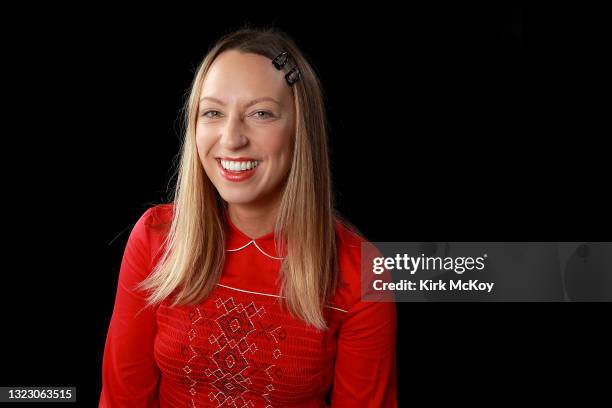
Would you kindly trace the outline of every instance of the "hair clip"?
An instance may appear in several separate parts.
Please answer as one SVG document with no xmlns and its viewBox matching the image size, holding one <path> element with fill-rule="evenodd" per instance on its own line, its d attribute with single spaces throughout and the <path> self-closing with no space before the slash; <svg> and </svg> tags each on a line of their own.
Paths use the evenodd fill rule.
<svg viewBox="0 0 612 408">
<path fill-rule="evenodd" d="M 293 85 L 300 77 L 300 72 L 298 68 L 297 67 L 293 67 L 285 76 L 285 78 L 289 85 Z"/>
<path fill-rule="evenodd" d="M 274 65 L 278 70 L 282 69 L 288 60 L 288 54 L 287 52 L 283 52 L 276 57 L 272 61 Z"/>
<path fill-rule="evenodd" d="M 282 70 L 285 65 L 287 64 L 289 57 L 287 52 L 282 52 L 276 57 L 272 61 L 273 65 L 279 70 Z M 284 76 L 286 80 L 289 85 L 293 85 L 300 77 L 300 72 L 296 65 Z"/>
</svg>

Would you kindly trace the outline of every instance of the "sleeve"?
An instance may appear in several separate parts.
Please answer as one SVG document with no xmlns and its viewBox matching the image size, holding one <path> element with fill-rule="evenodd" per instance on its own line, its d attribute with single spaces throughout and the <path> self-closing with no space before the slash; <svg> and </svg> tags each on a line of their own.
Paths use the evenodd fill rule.
<svg viewBox="0 0 612 408">
<path fill-rule="evenodd" d="M 152 210 L 151 208 L 142 215 L 133 228 L 126 245 L 120 269 L 117 291 L 112 315 L 105 343 L 102 368 L 102 387 L 99 404 L 99 408 L 110 408 L 133 407 L 148 408 L 159 407 L 158 386 L 160 373 L 154 358 L 154 341 L 157 329 L 155 308 L 149 307 L 141 311 L 145 304 L 145 294 L 135 290 L 133 286 L 141 281 L 150 273 L 151 265 L 148 230 L 146 224 Z"/>
<path fill-rule="evenodd" d="M 396 305 L 392 302 L 364 302 L 358 301 L 349 311 L 340 329 L 338 337 L 338 345 L 331 401 L 331 408 L 346 408 L 350 407 L 369 408 L 397 408 L 396 365 Z"/>
</svg>

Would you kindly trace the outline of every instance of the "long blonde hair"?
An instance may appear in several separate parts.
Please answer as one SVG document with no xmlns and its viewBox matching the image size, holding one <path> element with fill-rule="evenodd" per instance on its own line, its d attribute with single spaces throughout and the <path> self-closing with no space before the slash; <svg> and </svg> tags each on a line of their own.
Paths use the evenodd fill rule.
<svg viewBox="0 0 612 408">
<path fill-rule="evenodd" d="M 299 69 L 301 77 L 292 87 L 296 116 L 296 123 L 292 163 L 281 198 L 279 210 L 274 229 L 277 249 L 286 248 L 286 256 L 281 265 L 281 292 L 290 313 L 318 329 L 326 329 L 326 323 L 322 312 L 324 304 L 336 290 L 338 275 L 337 249 L 334 225 L 337 215 L 334 210 L 327 142 L 326 118 L 322 88 L 315 71 L 295 44 L 286 34 L 275 28 L 256 29 L 244 28 L 224 36 L 210 49 L 197 70 L 184 110 L 185 128 L 174 198 L 174 212 L 161 257 L 150 275 L 138 285 L 138 289 L 149 290 L 147 306 L 157 304 L 176 292 L 172 306 L 200 303 L 209 295 L 221 276 L 225 259 L 225 243 L 227 227 L 224 213 L 226 205 L 205 172 L 198 156 L 195 141 L 195 131 L 200 94 L 203 82 L 212 63 L 223 52 L 229 50 L 258 54 L 272 59 L 286 50 L 292 61 Z M 287 64 L 287 72 L 293 64 Z"/>
</svg>

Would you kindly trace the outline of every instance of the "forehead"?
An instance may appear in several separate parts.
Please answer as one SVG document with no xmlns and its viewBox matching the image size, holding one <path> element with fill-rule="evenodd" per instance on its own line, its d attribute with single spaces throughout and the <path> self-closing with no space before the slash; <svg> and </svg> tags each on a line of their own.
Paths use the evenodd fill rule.
<svg viewBox="0 0 612 408">
<path fill-rule="evenodd" d="M 288 102 L 291 96 L 289 87 L 284 78 L 284 72 L 276 69 L 272 64 L 272 60 L 260 55 L 251 53 L 244 53 L 234 50 L 230 50 L 222 53 L 217 57 L 211 66 L 203 82 L 201 96 L 213 96 L 226 101 L 249 99 L 266 96 L 270 96 L 282 102 Z"/>
</svg>

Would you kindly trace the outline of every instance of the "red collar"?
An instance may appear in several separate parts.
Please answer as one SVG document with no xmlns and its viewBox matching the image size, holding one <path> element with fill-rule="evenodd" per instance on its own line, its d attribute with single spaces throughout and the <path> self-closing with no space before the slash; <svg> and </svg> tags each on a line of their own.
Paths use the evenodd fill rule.
<svg viewBox="0 0 612 408">
<path fill-rule="evenodd" d="M 263 255 L 268 257 L 271 259 L 281 259 L 286 256 L 286 246 L 283 246 L 280 254 L 276 251 L 275 244 L 275 235 L 273 231 L 254 239 L 251 238 L 244 233 L 235 226 L 227 212 L 226 211 L 225 217 L 229 232 L 226 244 L 226 251 L 231 252 L 238 252 L 243 250 L 252 246 L 256 248 Z"/>
</svg>

